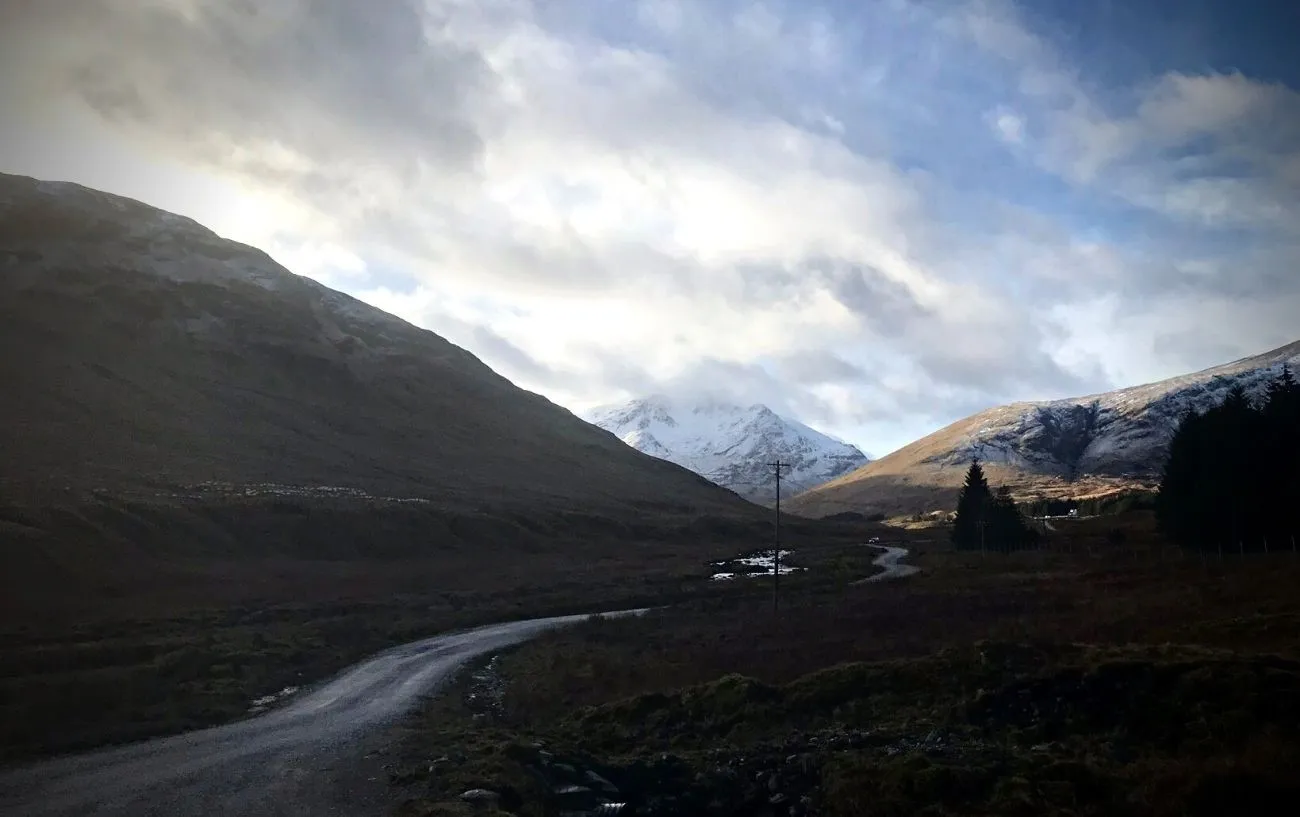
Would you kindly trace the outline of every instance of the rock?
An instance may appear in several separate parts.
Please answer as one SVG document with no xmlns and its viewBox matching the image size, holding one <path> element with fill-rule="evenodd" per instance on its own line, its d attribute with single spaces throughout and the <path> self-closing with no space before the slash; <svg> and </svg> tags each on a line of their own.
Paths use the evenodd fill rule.
<svg viewBox="0 0 1300 817">
<path fill-rule="evenodd" d="M 474 788 L 463 792 L 460 796 L 460 800 L 478 805 L 494 805 L 500 801 L 501 795 L 496 792 L 487 789 L 479 788 Z"/>
<path fill-rule="evenodd" d="M 592 793 L 592 789 L 584 786 L 574 785 L 562 785 L 554 788 L 554 794 L 561 796 L 566 796 L 588 794 Z"/>
<path fill-rule="evenodd" d="M 608 793 L 615 794 L 619 793 L 618 787 L 608 780 L 592 770 L 587 770 L 585 775 L 588 782 L 592 784 L 596 787 Z"/>
</svg>

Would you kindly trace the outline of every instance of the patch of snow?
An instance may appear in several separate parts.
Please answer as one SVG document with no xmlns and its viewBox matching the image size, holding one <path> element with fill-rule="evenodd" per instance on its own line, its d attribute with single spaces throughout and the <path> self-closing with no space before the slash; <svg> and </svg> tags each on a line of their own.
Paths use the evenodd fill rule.
<svg viewBox="0 0 1300 817">
<path fill-rule="evenodd" d="M 713 563 L 714 568 L 730 568 L 712 574 L 712 580 L 728 580 L 740 575 L 748 577 L 773 576 L 775 563 L 771 550 L 757 552 L 748 556 Z M 786 563 L 787 557 L 792 555 L 792 551 L 782 549 L 780 553 L 781 565 L 779 571 L 780 575 L 787 575 L 798 572 L 804 572 L 805 568 L 793 566 Z M 748 568 L 741 571 L 735 568 Z"/>
<path fill-rule="evenodd" d="M 295 694 L 299 691 L 299 687 L 295 686 L 288 686 L 275 693 L 257 698 L 252 701 L 249 710 L 250 713 L 259 713 L 269 708 L 279 702 Z"/>
<path fill-rule="evenodd" d="M 1279 375 L 1284 363 L 1300 368 L 1300 342 L 1257 356 L 1199 372 L 1101 394 L 1059 400 L 1017 403 L 994 408 L 970 418 L 973 430 L 958 444 L 931 459 L 943 465 L 967 464 L 972 458 L 1034 473 L 1070 478 L 1088 474 L 1135 479 L 1155 479 L 1162 468 L 1167 446 L 1182 416 L 1189 411 L 1203 411 L 1222 402 L 1232 388 L 1241 386 L 1251 399 L 1259 399 L 1270 381 Z"/>
</svg>

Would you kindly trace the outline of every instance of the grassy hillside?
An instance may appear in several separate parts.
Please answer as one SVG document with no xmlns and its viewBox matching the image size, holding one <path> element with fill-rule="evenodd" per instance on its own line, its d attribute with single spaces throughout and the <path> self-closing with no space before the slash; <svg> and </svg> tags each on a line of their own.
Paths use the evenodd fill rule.
<svg viewBox="0 0 1300 817">
<path fill-rule="evenodd" d="M 70 185 L 0 175 L 0 513 L 0 699 L 6 700 L 0 756 L 81 746 L 228 718 L 291 671 L 312 678 L 399 639 L 453 625 L 676 594 L 683 575 L 698 583 L 709 559 L 735 555 L 770 535 L 768 512 L 678 466 L 639 453 L 540 396 L 519 389 L 467 352 L 426 331 L 287 271 L 258 250 L 222 239 L 199 225 L 136 202 Z"/>
</svg>

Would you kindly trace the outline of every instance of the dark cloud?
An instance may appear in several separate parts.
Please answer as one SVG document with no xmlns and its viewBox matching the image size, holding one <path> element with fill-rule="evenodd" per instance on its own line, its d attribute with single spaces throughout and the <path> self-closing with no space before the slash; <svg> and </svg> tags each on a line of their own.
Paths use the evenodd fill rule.
<svg viewBox="0 0 1300 817">
<path fill-rule="evenodd" d="M 338 189 L 358 166 L 382 167 L 397 182 L 417 180 L 427 168 L 444 172 L 473 166 L 483 145 L 468 113 L 474 97 L 492 84 L 492 74 L 481 56 L 451 41 L 415 2 L 354 3 L 349 0 L 277 0 L 177 3 L 103 3 L 96 0 L 63 0 L 57 3 L 26 3 L 10 14 L 12 30 L 39 41 L 37 70 L 47 70 L 55 90 L 77 96 L 106 119 L 176 143 L 193 158 L 254 177 L 293 183 L 301 194 L 366 194 L 363 190 Z"/>
<path fill-rule="evenodd" d="M 508 375 L 512 379 L 518 379 L 550 386 L 560 385 L 564 378 L 552 368 L 540 362 L 521 348 L 490 329 L 482 326 L 473 326 L 469 334 L 468 347 L 477 355 L 490 361 L 494 368 Z"/>
<path fill-rule="evenodd" d="M 885 337 L 896 337 L 906 334 L 913 324 L 934 317 L 917 300 L 905 284 L 891 278 L 873 266 L 848 259 L 820 256 L 807 258 L 790 265 L 750 264 L 739 266 L 738 271 L 742 278 L 743 297 L 747 303 L 756 304 L 804 300 L 818 291 L 825 291 L 861 319 L 875 334 Z"/>
<path fill-rule="evenodd" d="M 861 317 L 873 332 L 884 337 L 895 337 L 907 334 L 917 323 L 932 320 L 934 315 L 921 305 L 905 285 L 890 278 L 874 267 L 865 264 L 819 259 L 809 264 L 809 270 L 819 276 L 833 296 L 848 309 Z"/>
<path fill-rule="evenodd" d="M 889 356 L 917 367 L 911 375 L 923 381 L 931 394 L 942 388 L 955 389 L 962 403 L 983 404 L 1010 395 L 1040 395 L 1063 396 L 1107 386 L 1093 378 L 1084 378 L 1062 367 L 1046 350 L 1051 324 L 1038 318 L 1032 307 L 1009 294 L 989 305 L 995 312 L 958 318 L 922 304 L 907 286 L 871 265 L 822 255 L 784 266 L 751 264 L 742 268 L 744 298 L 748 304 L 769 304 L 776 301 L 806 301 L 817 290 L 828 293 L 859 319 L 869 334 L 854 345 L 857 351 Z M 819 378 L 819 383 L 858 381 L 858 385 L 872 385 L 872 378 L 848 357 L 827 351 L 814 360 L 800 361 L 803 365 L 777 365 L 782 376 L 802 385 L 814 384 L 792 378 Z M 885 400 L 871 412 L 881 412 L 891 402 Z M 899 407 L 898 412 L 913 411 L 913 407 Z"/>
<path fill-rule="evenodd" d="M 598 297 L 668 313 L 658 334 L 587 336 L 577 320 L 563 327 L 565 357 L 541 356 L 519 337 L 432 313 L 424 323 L 527 387 L 591 400 L 607 393 L 665 391 L 742 403 L 757 402 L 826 427 L 921 418 L 931 425 L 1008 400 L 1088 393 L 1114 386 L 1080 362 L 1092 337 L 1112 362 L 1129 352 L 1191 368 L 1295 339 L 1300 296 L 1294 223 L 1300 215 L 1300 95 L 1233 77 L 1175 77 L 1117 107 L 1084 92 L 1083 84 L 1009 15 L 973 32 L 1006 52 L 996 70 L 932 31 L 936 10 L 851 12 L 831 9 L 872 48 L 849 55 L 813 13 L 789 9 L 773 32 L 738 25 L 729 8 L 684 3 L 682 25 L 656 28 L 652 43 L 609 39 L 633 6 L 380 0 L 11 0 L 0 4 L 0 89 L 79 102 L 160 157 L 239 178 L 305 205 L 313 233 L 391 265 L 455 279 L 446 292 L 474 292 L 489 315 L 536 296 Z M 1001 105 L 1026 125 L 1014 147 L 972 129 Z M 680 204 L 709 198 L 755 205 L 732 237 L 725 219 Z M 854 316 L 820 332 L 807 318 L 828 296 Z M 580 8 L 592 19 L 589 39 L 567 26 Z M 685 370 L 665 382 L 650 371 L 672 364 Z M 1056 348 L 1071 349 L 1073 370 L 1052 357 Z M 721 348 L 761 363 L 716 359 Z M 835 256 L 845 246 L 865 247 L 860 258 Z M 1241 103 L 1249 117 L 1220 115 Z M 540 317 L 547 298 L 529 304 Z"/>
<path fill-rule="evenodd" d="M 1196 328 L 1162 332 L 1155 335 L 1152 341 L 1152 348 L 1156 355 L 1162 359 L 1173 363 L 1184 371 L 1191 371 L 1231 361 L 1243 357 L 1240 345 L 1223 336 Z M 1251 350 L 1250 354 L 1257 354 L 1268 350 L 1263 347 Z"/>
<path fill-rule="evenodd" d="M 782 379 L 791 383 L 807 386 L 827 384 L 846 384 L 856 386 L 876 385 L 878 380 L 864 368 L 848 361 L 831 350 L 801 350 L 781 356 L 775 363 L 776 372 Z"/>
</svg>

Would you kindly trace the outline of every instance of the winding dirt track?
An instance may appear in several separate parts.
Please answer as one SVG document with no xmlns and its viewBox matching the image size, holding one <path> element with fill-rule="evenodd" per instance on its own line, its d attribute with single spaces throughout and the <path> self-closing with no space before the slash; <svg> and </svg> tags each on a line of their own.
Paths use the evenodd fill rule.
<svg viewBox="0 0 1300 817">
<path fill-rule="evenodd" d="M 468 660 L 528 640 L 547 630 L 579 622 L 588 616 L 578 615 L 498 624 L 421 640 L 385 651 L 355 666 L 282 708 L 228 725 L 58 759 L 0 772 L 0 812 L 8 817 L 83 815 L 278 817 L 337 814 L 358 817 L 387 814 L 391 794 L 378 752 L 386 744 L 385 730 Z M 874 545 L 883 552 L 873 562 L 884 570 L 857 584 L 903 578 L 919 570 L 900 561 L 909 551 L 901 547 Z M 612 616 L 635 615 L 643 610 L 608 613 Z"/>
<path fill-rule="evenodd" d="M 264 816 L 334 814 L 359 815 L 384 813 L 387 780 L 368 749 L 377 748 L 376 733 L 411 709 L 418 700 L 474 657 L 525 641 L 547 630 L 584 620 L 581 615 L 498 624 L 426 639 L 380 653 L 280 709 L 228 725 L 49 761 L 0 773 L 0 812 L 8 817 L 23 815 L 183 815 Z M 626 611 L 607 615 L 630 615 L 642 611 Z"/>
<path fill-rule="evenodd" d="M 903 578 L 918 573 L 920 569 L 914 565 L 906 564 L 901 561 L 909 552 L 908 548 L 884 545 L 871 545 L 883 552 L 873 560 L 873 564 L 882 568 L 882 571 L 864 579 L 854 582 L 855 585 L 866 584 Z"/>
</svg>

